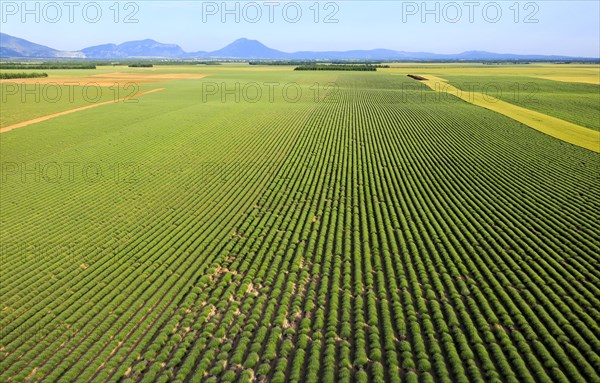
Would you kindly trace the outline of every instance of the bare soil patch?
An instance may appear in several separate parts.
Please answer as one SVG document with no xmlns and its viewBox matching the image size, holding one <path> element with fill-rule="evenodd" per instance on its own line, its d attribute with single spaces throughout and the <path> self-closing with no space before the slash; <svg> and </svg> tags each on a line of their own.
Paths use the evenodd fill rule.
<svg viewBox="0 0 600 383">
<path fill-rule="evenodd" d="M 15 79 L 1 79 L 0 83 L 29 84 L 38 84 L 43 85 L 50 84 L 68 86 L 99 86 L 103 87 L 120 86 L 125 86 L 134 83 L 138 84 L 145 83 L 152 83 L 166 80 L 189 79 L 201 79 L 207 76 L 206 74 L 180 74 L 164 73 L 160 74 L 150 73 L 107 73 L 88 76 L 76 77 L 53 77 L 37 78 Z"/>
</svg>

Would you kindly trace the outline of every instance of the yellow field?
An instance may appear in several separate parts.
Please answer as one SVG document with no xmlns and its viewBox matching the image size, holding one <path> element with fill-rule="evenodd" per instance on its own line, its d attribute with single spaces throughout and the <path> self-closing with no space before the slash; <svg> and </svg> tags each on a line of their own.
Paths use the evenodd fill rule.
<svg viewBox="0 0 600 383">
<path fill-rule="evenodd" d="M 439 77 L 428 75 L 421 75 L 429 80 L 421 82 L 436 91 L 449 93 L 455 95 L 463 100 L 473 104 L 502 114 L 546 134 L 564 141 L 596 152 L 600 152 L 600 132 L 590 129 L 541 113 L 506 102 L 478 92 L 464 92 L 451 85 L 444 79 Z"/>
<path fill-rule="evenodd" d="M 585 83 L 600 85 L 600 71 L 598 74 L 594 75 L 591 74 L 583 76 L 569 75 L 561 75 L 539 76 L 535 76 L 538 78 L 556 81 L 566 82 Z"/>
</svg>

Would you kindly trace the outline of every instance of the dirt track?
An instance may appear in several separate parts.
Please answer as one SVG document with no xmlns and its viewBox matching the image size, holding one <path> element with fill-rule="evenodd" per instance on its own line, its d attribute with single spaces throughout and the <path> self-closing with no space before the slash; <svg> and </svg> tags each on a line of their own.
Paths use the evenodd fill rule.
<svg viewBox="0 0 600 383">
<path fill-rule="evenodd" d="M 0 133 L 4 133 L 15 129 L 27 126 L 33 124 L 51 119 L 57 117 L 73 113 L 80 111 L 97 107 L 103 105 L 124 101 L 142 96 L 148 94 L 164 90 L 166 88 L 157 88 L 155 89 L 138 93 L 134 95 L 116 100 L 111 100 L 107 101 L 76 108 L 45 116 L 22 122 L 5 127 L 0 129 Z"/>
</svg>

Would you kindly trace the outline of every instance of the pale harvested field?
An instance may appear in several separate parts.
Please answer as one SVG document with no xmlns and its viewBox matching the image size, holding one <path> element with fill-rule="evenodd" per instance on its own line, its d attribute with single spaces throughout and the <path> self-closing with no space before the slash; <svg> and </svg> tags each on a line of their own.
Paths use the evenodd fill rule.
<svg viewBox="0 0 600 383">
<path fill-rule="evenodd" d="M 582 83 L 592 84 L 596 85 L 600 85 L 600 72 L 595 76 L 563 76 L 559 75 L 555 76 L 535 76 L 538 78 L 555 81 L 565 82 Z"/>
<path fill-rule="evenodd" d="M 51 77 L 37 78 L 15 79 L 6 79 L 0 80 L 0 83 L 31 84 L 50 85 L 50 84 L 66 86 L 100 86 L 104 87 L 129 85 L 133 83 L 142 84 L 158 82 L 166 80 L 189 79 L 201 79 L 207 76 L 206 74 L 182 74 L 164 73 L 160 74 L 148 73 L 107 73 L 88 76 L 68 77 Z"/>
<path fill-rule="evenodd" d="M 173 73 L 162 73 L 158 74 L 152 73 L 128 73 L 116 72 L 114 73 L 108 73 L 92 75 L 91 77 L 96 78 L 103 78 L 131 80 L 161 80 L 184 79 L 201 79 L 207 76 L 206 74 Z"/>
</svg>

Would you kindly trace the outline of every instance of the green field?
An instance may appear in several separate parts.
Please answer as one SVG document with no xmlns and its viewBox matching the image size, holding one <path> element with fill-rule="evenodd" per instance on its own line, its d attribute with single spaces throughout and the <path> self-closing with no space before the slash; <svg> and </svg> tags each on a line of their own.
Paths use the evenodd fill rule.
<svg viewBox="0 0 600 383">
<path fill-rule="evenodd" d="M 598 85 L 532 78 L 533 71 L 587 79 L 599 66 L 480 67 L 473 65 L 399 65 L 374 72 L 293 71 L 294 67 L 227 64 L 215 66 L 101 67 L 95 70 L 48 70 L 50 79 L 69 79 L 118 72 L 134 74 L 205 74 L 204 78 L 140 80 L 139 91 L 165 88 L 131 102 L 118 101 L 1 133 L 0 382 L 491 382 L 600 382 L 600 154 L 559 140 L 493 111 L 450 97 L 442 97 L 405 74 L 430 74 L 460 82 L 466 77 L 501 83 L 537 81 L 543 91 L 536 106 L 522 100 L 517 105 L 598 130 Z M 87 104 L 83 98 L 22 103 L 19 91 L 7 96 L 4 82 L 0 128 Z"/>
</svg>

